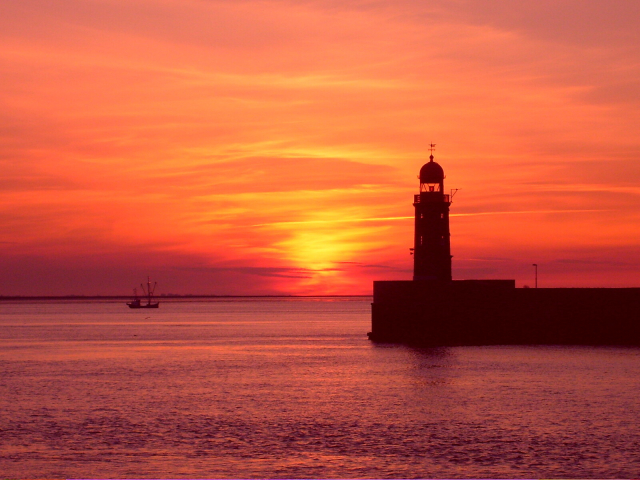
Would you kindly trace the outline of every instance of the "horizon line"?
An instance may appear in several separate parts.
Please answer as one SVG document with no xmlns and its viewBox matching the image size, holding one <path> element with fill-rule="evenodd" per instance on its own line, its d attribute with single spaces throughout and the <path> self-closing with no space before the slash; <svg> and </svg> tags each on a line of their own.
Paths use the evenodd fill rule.
<svg viewBox="0 0 640 480">
<path fill-rule="evenodd" d="M 224 294 L 220 295 L 214 294 L 177 294 L 152 296 L 157 300 L 165 299 L 200 298 L 314 298 L 321 297 L 325 298 L 342 297 L 372 297 L 373 293 L 369 294 L 311 294 L 307 295 L 291 294 L 274 294 L 252 295 L 240 295 Z M 51 300 L 58 299 L 62 300 L 67 299 L 102 299 L 125 300 L 130 299 L 133 295 L 94 295 L 72 294 L 70 295 L 0 295 L 0 301 L 5 300 Z"/>
</svg>

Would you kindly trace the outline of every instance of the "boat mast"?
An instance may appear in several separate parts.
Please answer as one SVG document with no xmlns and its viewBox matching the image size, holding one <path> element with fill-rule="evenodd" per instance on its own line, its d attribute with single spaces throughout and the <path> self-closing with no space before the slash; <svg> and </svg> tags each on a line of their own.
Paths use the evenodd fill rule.
<svg viewBox="0 0 640 480">
<path fill-rule="evenodd" d="M 151 292 L 149 289 L 149 277 L 147 277 L 147 288 L 145 289 L 143 284 L 141 282 L 140 287 L 142 290 L 147 298 L 149 299 L 149 303 L 151 303 Z"/>
<path fill-rule="evenodd" d="M 146 291 L 143 284 L 141 284 L 141 289 L 142 287 L 143 291 L 148 298 L 148 305 L 152 304 L 151 303 L 151 299 L 157 285 L 157 282 L 154 282 L 154 286 L 152 290 L 150 283 L 150 278 L 148 275 L 148 279 Z"/>
</svg>

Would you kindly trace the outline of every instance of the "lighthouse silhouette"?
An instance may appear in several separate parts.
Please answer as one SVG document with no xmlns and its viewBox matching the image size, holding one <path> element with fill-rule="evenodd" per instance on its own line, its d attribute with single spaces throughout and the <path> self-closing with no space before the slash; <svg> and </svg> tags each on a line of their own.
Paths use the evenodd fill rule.
<svg viewBox="0 0 640 480">
<path fill-rule="evenodd" d="M 640 288 L 516 288 L 515 279 L 465 279 L 453 280 L 450 247 L 449 212 L 452 196 L 444 193 L 444 170 L 434 159 L 433 152 L 435 145 L 431 144 L 429 162 L 423 165 L 420 171 L 420 192 L 414 196 L 415 220 L 413 280 L 382 280 L 373 282 L 373 294 L 370 339 L 376 342 L 402 343 L 426 347 L 529 344 L 538 345 L 627 345 L 640 346 L 640 324 L 637 320 L 640 309 Z"/>
<path fill-rule="evenodd" d="M 431 143 L 430 148 L 431 152 L 430 161 L 422 166 L 419 176 L 420 184 L 420 193 L 414 196 L 415 222 L 414 247 L 413 251 L 414 259 L 414 280 L 429 280 L 452 281 L 452 266 L 450 250 L 449 211 L 451 203 L 451 196 L 444 193 L 444 171 L 440 165 L 434 161 L 433 151 L 436 145 Z"/>
</svg>

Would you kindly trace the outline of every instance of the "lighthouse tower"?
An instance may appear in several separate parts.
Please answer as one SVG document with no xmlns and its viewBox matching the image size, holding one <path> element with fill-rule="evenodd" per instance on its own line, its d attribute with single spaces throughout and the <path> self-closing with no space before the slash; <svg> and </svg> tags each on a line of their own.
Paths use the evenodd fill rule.
<svg viewBox="0 0 640 480">
<path fill-rule="evenodd" d="M 451 203 L 450 195 L 444 193 L 444 172 L 441 166 L 434 161 L 433 152 L 435 145 L 431 143 L 431 150 L 430 161 L 421 168 L 419 177 L 420 181 L 420 193 L 414 196 L 415 217 L 414 262 L 414 280 L 427 280 L 452 281 L 452 273 L 450 247 L 449 210 Z"/>
</svg>

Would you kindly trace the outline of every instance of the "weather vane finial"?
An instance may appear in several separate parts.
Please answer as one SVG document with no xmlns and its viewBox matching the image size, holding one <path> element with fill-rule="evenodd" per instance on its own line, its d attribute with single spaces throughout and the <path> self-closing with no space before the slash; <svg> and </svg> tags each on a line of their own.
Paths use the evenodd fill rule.
<svg viewBox="0 0 640 480">
<path fill-rule="evenodd" d="M 433 152 L 435 149 L 436 144 L 430 143 L 430 147 L 429 149 L 431 153 L 430 158 L 431 161 L 433 161 L 434 155 L 433 157 Z"/>
</svg>

